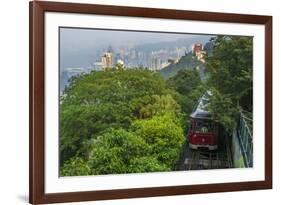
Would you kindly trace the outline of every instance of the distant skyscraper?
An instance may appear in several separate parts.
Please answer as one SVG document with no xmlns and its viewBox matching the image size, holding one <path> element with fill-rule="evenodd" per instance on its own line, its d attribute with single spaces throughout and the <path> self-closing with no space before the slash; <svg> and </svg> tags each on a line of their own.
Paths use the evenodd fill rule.
<svg viewBox="0 0 281 205">
<path fill-rule="evenodd" d="M 161 66 L 161 60 L 157 57 L 155 56 L 151 58 L 151 65 L 150 69 L 155 71 L 156 70 L 160 70 Z"/>
<path fill-rule="evenodd" d="M 204 58 L 206 54 L 206 51 L 203 50 L 203 45 L 201 44 L 194 44 L 192 48 L 192 52 L 197 58 L 197 59 L 203 63 L 205 63 L 205 59 Z"/>
<path fill-rule="evenodd" d="M 203 50 L 203 45 L 201 44 L 194 44 L 192 48 L 193 55 L 194 53 L 195 55 Z"/>
<path fill-rule="evenodd" d="M 102 68 L 114 67 L 113 66 L 113 54 L 110 52 L 106 52 L 101 58 Z"/>
</svg>

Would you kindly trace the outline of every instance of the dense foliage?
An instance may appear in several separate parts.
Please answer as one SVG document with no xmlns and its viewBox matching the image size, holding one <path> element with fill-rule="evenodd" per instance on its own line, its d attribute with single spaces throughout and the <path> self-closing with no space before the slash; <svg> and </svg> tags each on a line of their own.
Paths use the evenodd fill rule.
<svg viewBox="0 0 281 205">
<path fill-rule="evenodd" d="M 193 70 L 191 66 L 199 65 L 190 53 L 182 58 L 177 64 L 173 64 L 173 68 L 179 69 L 176 74 L 171 76 L 167 81 L 168 85 L 180 94 L 174 97 L 181 106 L 183 111 L 188 115 L 192 112 L 193 107 L 201 96 L 208 90 L 211 94 L 207 108 L 212 114 L 213 119 L 223 125 L 226 131 L 230 131 L 234 128 L 240 109 L 245 110 L 251 113 L 253 108 L 253 37 L 226 36 L 219 36 L 211 39 L 205 46 L 207 53 L 206 62 L 204 66 L 205 70 L 203 73 L 194 66 Z M 161 72 L 163 74 L 167 73 L 164 68 Z M 189 62 L 196 62 L 195 64 Z"/>
<path fill-rule="evenodd" d="M 208 85 L 213 94 L 211 98 L 209 109 L 212 112 L 214 119 L 223 124 L 226 129 L 231 130 L 233 129 L 239 109 L 243 109 L 252 112 L 253 88 L 253 37 L 224 36 L 220 36 L 212 39 L 214 46 L 212 55 L 207 58 L 206 63 L 206 69 L 209 74 Z"/>
<path fill-rule="evenodd" d="M 164 115 L 155 116 L 149 119 L 141 120 L 136 120 L 129 131 L 122 129 L 110 129 L 106 132 L 92 141 L 91 151 L 89 159 L 89 164 L 92 169 L 93 174 L 129 173 L 141 172 L 164 171 L 172 170 L 179 157 L 182 147 L 184 141 L 183 132 L 177 119 L 171 114 L 166 114 Z"/>
<path fill-rule="evenodd" d="M 176 92 L 168 86 L 164 80 L 159 74 L 146 70 L 138 70 L 134 69 L 126 70 L 117 70 L 107 69 L 107 71 L 93 72 L 73 78 L 61 99 L 60 114 L 60 163 L 63 170 L 70 165 L 74 157 L 78 157 L 84 160 L 90 168 L 92 174 L 128 173 L 133 172 L 160 171 L 171 170 L 178 158 L 184 141 L 184 138 L 181 107 L 175 99 Z M 69 173 L 62 170 L 61 175 L 66 175 Z M 150 139 L 146 136 L 150 128 Z M 139 162 L 142 166 L 134 166 Z"/>
<path fill-rule="evenodd" d="M 93 174 L 97 174 L 126 173 L 130 172 L 131 161 L 141 157 L 145 156 L 149 150 L 149 146 L 144 140 L 133 133 L 126 131 L 122 129 L 114 130 L 116 129 L 110 129 L 102 135 L 91 141 L 92 145 L 90 149 L 91 151 L 89 159 L 89 163 L 92 170 Z"/>
<path fill-rule="evenodd" d="M 165 165 L 171 170 L 173 166 L 177 161 L 181 151 L 182 146 L 184 142 L 184 135 L 181 122 L 177 119 L 175 115 L 171 113 L 165 113 L 167 114 L 152 117 L 152 118 L 145 120 L 138 120 L 133 123 L 132 129 L 136 134 L 138 136 L 145 140 L 146 143 L 150 145 L 150 151 L 147 156 L 152 156 L 156 158 L 160 163 Z"/>
<path fill-rule="evenodd" d="M 177 91 L 177 95 L 175 95 L 175 98 L 180 105 L 182 109 L 182 113 L 183 111 L 187 118 L 188 117 L 191 113 L 195 105 L 200 97 L 206 92 L 206 89 L 204 85 L 201 80 L 199 73 L 196 69 L 182 69 L 174 76 L 172 77 L 167 80 L 167 84 L 173 89 Z"/>
<path fill-rule="evenodd" d="M 91 174 L 91 172 L 90 167 L 89 167 L 87 162 L 81 158 L 77 157 L 74 157 L 65 162 L 63 166 L 60 171 L 60 175 L 65 176 L 82 176 Z"/>
</svg>

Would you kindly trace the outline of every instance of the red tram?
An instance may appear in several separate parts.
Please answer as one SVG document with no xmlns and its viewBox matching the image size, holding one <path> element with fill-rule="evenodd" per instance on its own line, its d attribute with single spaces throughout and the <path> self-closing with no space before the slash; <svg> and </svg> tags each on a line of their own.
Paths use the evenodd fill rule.
<svg viewBox="0 0 281 205">
<path fill-rule="evenodd" d="M 207 92 L 199 101 L 197 105 L 193 111 L 190 116 L 190 128 L 188 134 L 189 147 L 192 149 L 197 149 L 200 147 L 204 147 L 209 149 L 210 150 L 216 150 L 218 147 L 218 123 L 214 122 L 211 118 L 211 114 L 207 111 L 205 110 L 206 104 L 210 95 L 210 92 Z"/>
</svg>

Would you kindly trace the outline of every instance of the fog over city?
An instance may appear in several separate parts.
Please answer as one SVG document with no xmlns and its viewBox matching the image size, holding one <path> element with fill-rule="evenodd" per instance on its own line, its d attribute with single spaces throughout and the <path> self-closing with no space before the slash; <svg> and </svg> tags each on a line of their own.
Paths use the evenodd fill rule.
<svg viewBox="0 0 281 205">
<path fill-rule="evenodd" d="M 205 44 L 213 36 L 205 35 L 179 34 L 173 33 L 146 32 L 132 31 L 103 30 L 90 29 L 60 28 L 60 72 L 68 68 L 78 68 L 91 69 L 95 63 L 100 59 L 104 52 L 107 52 L 110 47 L 114 55 L 127 51 L 135 53 L 143 53 L 147 56 L 164 49 L 172 53 L 176 48 L 178 55 L 183 55 L 185 51 L 190 51 L 192 44 L 197 43 Z M 148 60 L 139 59 L 138 62 L 131 62 L 136 66 L 140 64 L 143 66 L 148 66 Z"/>
</svg>

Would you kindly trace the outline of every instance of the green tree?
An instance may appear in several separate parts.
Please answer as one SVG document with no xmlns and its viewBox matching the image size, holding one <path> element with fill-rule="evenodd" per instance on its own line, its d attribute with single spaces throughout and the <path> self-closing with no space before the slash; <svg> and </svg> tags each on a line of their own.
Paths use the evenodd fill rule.
<svg viewBox="0 0 281 205">
<path fill-rule="evenodd" d="M 208 81 L 207 83 L 213 94 L 210 99 L 209 107 L 214 119 L 224 125 L 227 130 L 231 131 L 234 127 L 239 108 L 241 107 L 251 113 L 252 109 L 253 67 L 253 37 L 225 36 L 220 36 L 213 39 L 214 49 L 211 56 L 208 57 L 206 61 L 206 69 L 209 75 Z"/>
<path fill-rule="evenodd" d="M 181 70 L 174 76 L 167 80 L 167 83 L 170 87 L 171 88 L 176 90 L 177 92 L 174 96 L 174 97 L 180 106 L 182 111 L 186 114 L 186 117 L 188 117 L 192 111 L 199 98 L 206 92 L 206 89 L 204 85 L 201 80 L 199 73 L 194 69 L 192 70 Z"/>
<path fill-rule="evenodd" d="M 214 48 L 212 56 L 208 57 L 206 63 L 206 68 L 210 76 L 208 81 L 209 85 L 215 88 L 219 92 L 223 95 L 225 95 L 232 100 L 235 105 L 239 105 L 251 111 L 252 107 L 252 96 L 252 91 L 253 81 L 252 77 L 253 69 L 253 38 L 251 37 L 225 36 L 221 36 L 214 39 Z"/>
<path fill-rule="evenodd" d="M 222 124 L 226 131 L 230 132 L 231 133 L 235 125 L 237 117 L 238 111 L 237 107 L 233 104 L 232 100 L 224 95 L 223 96 L 220 92 L 213 88 L 214 89 L 211 89 L 212 94 L 210 97 L 208 105 L 207 103 L 207 108 L 212 114 L 213 119 L 221 124 Z"/>
<path fill-rule="evenodd" d="M 197 87 L 201 84 L 201 81 L 199 73 L 195 70 L 179 70 L 176 75 L 168 79 L 167 83 L 172 87 L 176 89 L 179 93 L 186 96 Z"/>
<path fill-rule="evenodd" d="M 180 122 L 176 117 L 168 113 L 161 116 L 155 116 L 149 119 L 136 120 L 133 124 L 130 131 L 127 131 L 123 129 L 109 129 L 102 135 L 91 141 L 91 150 L 89 160 L 89 164 L 93 174 L 107 174 L 130 173 L 146 172 L 165 171 L 173 170 L 174 165 L 178 160 L 180 156 L 182 147 L 184 143 L 185 139 L 182 128 L 180 126 Z"/>
<path fill-rule="evenodd" d="M 88 165 L 86 161 L 81 158 L 77 157 L 74 157 L 65 162 L 63 166 L 60 171 L 60 176 L 79 176 L 90 175 L 91 173 L 90 167 Z"/>
<path fill-rule="evenodd" d="M 123 128 L 128 129 L 132 122 L 136 119 L 141 118 L 145 107 L 150 104 L 158 103 L 156 96 L 161 96 L 161 100 L 168 103 L 161 107 L 152 106 L 154 110 L 149 109 L 151 113 L 159 113 L 161 109 L 172 109 L 171 106 L 176 107 L 176 103 L 171 99 L 170 94 L 172 91 L 168 89 L 165 82 L 159 74 L 146 70 L 140 70 L 132 69 L 130 70 L 111 70 L 99 72 L 94 71 L 88 74 L 81 75 L 73 78 L 70 84 L 66 89 L 61 101 L 60 110 L 60 140 L 61 166 L 67 160 L 76 155 L 87 159 L 88 155 L 88 140 L 95 138 L 108 128 Z"/>
<path fill-rule="evenodd" d="M 179 115 L 180 113 L 180 107 L 176 101 L 174 99 L 171 94 L 167 94 L 169 95 L 153 95 L 151 96 L 146 104 L 142 104 L 139 110 L 139 118 L 149 118 L 153 116 L 158 114 L 162 114 L 166 112 L 175 113 L 173 114 Z"/>
<path fill-rule="evenodd" d="M 170 113 L 165 113 L 167 114 L 154 116 L 152 118 L 144 120 L 136 120 L 132 126 L 132 130 L 139 136 L 145 140 L 145 142 L 151 146 L 151 156 L 154 156 L 157 160 L 161 162 L 171 169 L 175 164 L 180 156 L 181 150 L 185 140 L 185 138 L 182 126 L 181 121 L 174 115 Z"/>
<path fill-rule="evenodd" d="M 82 145 L 83 147 L 83 142 L 89 138 L 95 130 L 95 125 L 94 120 L 92 116 L 93 111 L 89 108 L 85 108 L 84 106 L 71 105 L 60 108 L 60 113 L 60 165 L 62 166 L 63 162 L 78 154 L 79 149 L 83 154 Z"/>
<path fill-rule="evenodd" d="M 140 173 L 151 172 L 155 172 L 170 171 L 171 169 L 171 168 L 162 163 L 158 161 L 156 157 L 150 156 L 143 156 L 145 157 L 134 158 L 130 160 L 130 164 L 128 168 L 128 172 L 131 173 Z"/>
<path fill-rule="evenodd" d="M 144 156 L 149 152 L 149 147 L 146 143 L 142 138 L 138 137 L 133 133 L 128 132 L 122 129 L 110 129 L 102 135 L 91 141 L 91 145 L 92 143 L 91 150 L 89 160 L 89 164 L 92 170 L 92 174 L 111 174 L 126 173 L 130 172 L 129 165 L 130 167 L 130 161 L 133 159 Z"/>
<path fill-rule="evenodd" d="M 138 69 L 124 70 L 109 69 L 101 72 L 93 72 L 73 78 L 69 86 L 61 99 L 60 112 L 60 164 L 61 168 L 67 169 L 66 164 L 75 157 L 79 157 L 86 162 L 90 169 L 90 174 L 110 174 L 144 172 L 163 171 L 172 170 L 175 163 L 178 159 L 185 138 L 183 132 L 186 123 L 183 120 L 183 114 L 179 105 L 175 98 L 178 94 L 172 87 L 168 86 L 163 78 L 157 73 L 146 70 L 136 70 Z"/>
</svg>

